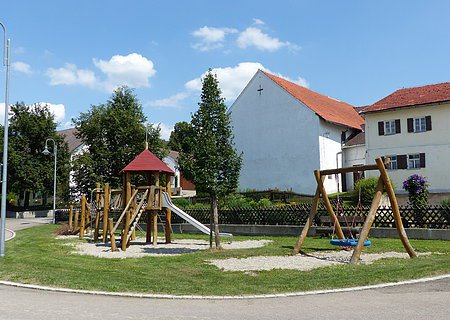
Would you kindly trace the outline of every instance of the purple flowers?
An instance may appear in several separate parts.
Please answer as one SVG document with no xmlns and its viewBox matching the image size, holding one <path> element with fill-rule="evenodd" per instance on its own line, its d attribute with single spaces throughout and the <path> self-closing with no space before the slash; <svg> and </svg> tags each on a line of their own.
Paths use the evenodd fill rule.
<svg viewBox="0 0 450 320">
<path fill-rule="evenodd" d="M 428 197 L 428 183 L 427 178 L 416 174 L 414 174 L 407 178 L 403 183 L 403 189 L 409 192 L 409 203 L 415 206 L 420 206 L 427 205 Z"/>
</svg>

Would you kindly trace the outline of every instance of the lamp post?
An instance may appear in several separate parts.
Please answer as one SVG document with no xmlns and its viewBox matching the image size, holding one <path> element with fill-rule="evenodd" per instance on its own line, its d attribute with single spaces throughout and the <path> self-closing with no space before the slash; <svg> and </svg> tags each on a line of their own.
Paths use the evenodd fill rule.
<svg viewBox="0 0 450 320">
<path fill-rule="evenodd" d="M 6 34 L 6 27 L 1 21 L 0 24 L 4 32 L 4 38 L 3 55 L 4 53 L 3 65 L 6 66 L 5 98 L 4 125 L 4 138 L 3 151 L 2 186 L 1 209 L 1 223 L 0 230 L 1 228 L 0 245 L 0 257 L 5 257 L 5 242 L 6 220 L 6 209 L 7 187 L 7 170 L 8 148 L 8 125 L 9 103 L 9 90 L 10 68 L 10 39 L 7 39 Z"/>
<path fill-rule="evenodd" d="M 50 138 L 45 140 L 45 149 L 43 150 L 43 154 L 48 155 L 54 155 L 54 179 L 53 198 L 53 218 L 52 223 L 55 224 L 56 222 L 56 178 L 57 158 L 57 146 L 54 140 Z M 52 154 L 48 149 L 48 141 L 53 141 L 54 151 Z"/>
</svg>

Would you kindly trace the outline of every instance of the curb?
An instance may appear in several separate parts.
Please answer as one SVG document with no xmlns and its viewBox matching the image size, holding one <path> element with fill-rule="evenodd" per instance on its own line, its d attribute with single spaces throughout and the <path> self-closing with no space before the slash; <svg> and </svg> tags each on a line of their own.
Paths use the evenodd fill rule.
<svg viewBox="0 0 450 320">
<path fill-rule="evenodd" d="M 56 288 L 44 286 L 18 283 L 7 281 L 0 281 L 0 285 L 11 286 L 21 288 L 40 290 L 52 292 L 56 292 L 84 294 L 119 297 L 140 298 L 163 299 L 174 299 L 197 300 L 239 300 L 256 299 L 279 298 L 306 296 L 324 294 L 350 292 L 374 289 L 378 289 L 413 284 L 422 283 L 450 278 L 450 274 L 445 275 L 409 280 L 392 283 L 387 283 L 374 285 L 362 286 L 347 288 L 320 290 L 279 294 L 254 295 L 232 296 L 207 296 L 185 295 L 155 294 L 134 293 L 120 292 L 91 291 L 87 290 L 81 290 L 65 288 Z"/>
<path fill-rule="evenodd" d="M 5 240 L 6 241 L 8 241 L 14 239 L 16 236 L 16 234 L 13 230 L 5 228 L 7 229 L 4 229 L 12 234 L 13 235 Z"/>
</svg>

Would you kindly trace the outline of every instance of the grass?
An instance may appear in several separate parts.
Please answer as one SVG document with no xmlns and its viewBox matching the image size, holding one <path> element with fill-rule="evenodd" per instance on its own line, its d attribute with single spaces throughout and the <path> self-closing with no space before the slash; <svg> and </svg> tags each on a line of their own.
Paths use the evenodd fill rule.
<svg viewBox="0 0 450 320">
<path fill-rule="evenodd" d="M 263 294 L 346 287 L 373 284 L 450 273 L 450 241 L 411 240 L 413 247 L 419 252 L 445 253 L 426 256 L 413 259 L 384 259 L 369 265 L 342 265 L 320 268 L 309 271 L 280 270 L 264 271 L 249 274 L 241 272 L 223 272 L 214 266 L 204 263 L 205 260 L 234 257 L 239 258 L 261 255 L 290 255 L 296 239 L 292 237 L 263 237 L 274 241 L 269 245 L 261 248 L 240 250 L 225 250 L 221 252 L 195 252 L 172 257 L 151 257 L 128 259 L 102 259 L 94 257 L 71 254 L 72 248 L 66 245 L 67 241 L 55 239 L 54 232 L 56 226 L 48 225 L 19 231 L 15 239 L 6 243 L 6 257 L 0 259 L 0 279 L 18 282 L 79 289 L 170 294 L 217 295 Z M 371 247 L 366 248 L 364 252 L 383 252 L 392 251 L 405 252 L 399 239 L 375 239 Z M 304 248 L 307 252 L 332 249 L 327 239 L 307 238 Z M 208 239 L 204 236 L 179 234 L 175 238 L 195 238 Z M 262 239 L 262 237 L 235 237 L 235 241 L 251 239 Z"/>
</svg>

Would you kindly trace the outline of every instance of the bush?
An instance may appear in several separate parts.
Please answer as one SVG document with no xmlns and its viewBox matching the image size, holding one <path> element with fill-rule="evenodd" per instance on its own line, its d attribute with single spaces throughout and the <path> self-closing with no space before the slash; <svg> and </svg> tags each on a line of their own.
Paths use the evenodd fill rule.
<svg viewBox="0 0 450 320">
<path fill-rule="evenodd" d="M 359 192 L 360 186 L 361 188 L 361 199 L 362 205 L 369 205 L 371 204 L 376 191 L 378 180 L 379 179 L 375 177 L 371 177 L 366 179 L 364 178 L 356 181 L 353 191 L 351 193 L 351 199 L 353 204 L 358 204 Z"/>
<path fill-rule="evenodd" d="M 414 174 L 407 178 L 403 183 L 403 189 L 408 191 L 409 204 L 415 207 L 422 207 L 428 205 L 428 183 L 427 178 L 416 174 Z"/>
<path fill-rule="evenodd" d="M 441 204 L 442 206 L 446 206 L 450 207 L 450 198 L 448 198 L 443 200 L 442 199 Z"/>
</svg>

